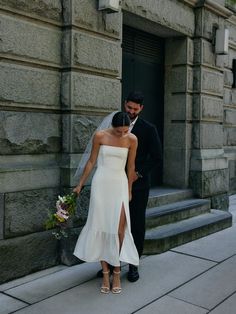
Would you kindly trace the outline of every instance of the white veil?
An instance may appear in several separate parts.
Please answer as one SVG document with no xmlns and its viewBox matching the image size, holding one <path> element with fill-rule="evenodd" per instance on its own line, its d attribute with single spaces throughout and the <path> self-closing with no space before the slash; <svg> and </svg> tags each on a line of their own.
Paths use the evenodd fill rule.
<svg viewBox="0 0 236 314">
<path fill-rule="evenodd" d="M 89 141 L 83 154 L 81 158 L 76 171 L 74 177 L 76 180 L 79 180 L 83 172 L 85 166 L 90 156 L 91 151 L 92 147 L 92 143 L 94 134 L 93 134 Z M 115 111 L 111 113 L 104 118 L 101 123 L 97 128 L 94 133 L 100 130 L 106 129 L 110 127 L 111 125 L 112 119 L 115 113 L 119 112 L 117 111 Z"/>
</svg>

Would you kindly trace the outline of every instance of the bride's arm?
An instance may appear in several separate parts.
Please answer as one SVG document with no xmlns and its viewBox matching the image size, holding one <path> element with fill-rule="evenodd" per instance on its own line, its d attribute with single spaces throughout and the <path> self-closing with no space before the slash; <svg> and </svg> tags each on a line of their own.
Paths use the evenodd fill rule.
<svg viewBox="0 0 236 314">
<path fill-rule="evenodd" d="M 73 190 L 74 193 L 75 191 L 78 195 L 79 194 L 86 181 L 92 170 L 96 162 L 100 146 L 100 140 L 101 136 L 100 132 L 96 132 L 93 138 L 91 153 L 89 158 L 85 166 L 79 183 Z"/>
<path fill-rule="evenodd" d="M 135 173 L 135 161 L 137 148 L 138 142 L 136 136 L 132 135 L 134 134 L 129 134 L 131 135 L 130 142 L 129 155 L 128 153 L 127 170 L 128 184 L 129 192 L 129 200 L 131 200 L 132 196 L 132 185 L 134 181 Z"/>
</svg>

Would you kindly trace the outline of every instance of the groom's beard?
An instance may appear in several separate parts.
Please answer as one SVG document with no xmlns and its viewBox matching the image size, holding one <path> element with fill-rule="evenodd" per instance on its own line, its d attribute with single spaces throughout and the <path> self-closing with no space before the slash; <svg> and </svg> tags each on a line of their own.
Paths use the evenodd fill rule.
<svg viewBox="0 0 236 314">
<path fill-rule="evenodd" d="M 139 115 L 134 113 L 132 114 L 128 112 L 127 113 L 128 115 L 131 121 L 131 122 L 136 119 L 136 117 Z"/>
</svg>

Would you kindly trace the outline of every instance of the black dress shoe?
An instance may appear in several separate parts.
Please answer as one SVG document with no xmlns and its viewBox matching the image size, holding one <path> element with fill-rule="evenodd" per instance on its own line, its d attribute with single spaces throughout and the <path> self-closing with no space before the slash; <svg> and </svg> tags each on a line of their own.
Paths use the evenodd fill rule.
<svg viewBox="0 0 236 314">
<path fill-rule="evenodd" d="M 139 278 L 138 267 L 137 267 L 133 265 L 129 265 L 129 270 L 127 275 L 127 279 L 131 282 L 136 282 Z"/>
<path fill-rule="evenodd" d="M 102 269 L 98 271 L 96 275 L 98 279 L 99 278 L 103 278 L 103 273 Z"/>
</svg>

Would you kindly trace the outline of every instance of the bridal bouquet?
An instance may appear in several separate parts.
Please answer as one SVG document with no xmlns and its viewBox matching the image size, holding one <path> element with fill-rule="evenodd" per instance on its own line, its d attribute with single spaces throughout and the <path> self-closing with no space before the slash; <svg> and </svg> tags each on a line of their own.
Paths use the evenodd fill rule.
<svg viewBox="0 0 236 314">
<path fill-rule="evenodd" d="M 45 224 L 47 230 L 50 229 L 55 228 L 58 230 L 52 232 L 56 239 L 60 239 L 63 237 L 68 237 L 66 230 L 69 226 L 69 222 L 75 214 L 77 193 L 74 193 L 63 196 L 58 196 L 58 200 L 56 201 L 55 208 L 49 211 L 48 218 Z"/>
</svg>

